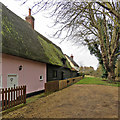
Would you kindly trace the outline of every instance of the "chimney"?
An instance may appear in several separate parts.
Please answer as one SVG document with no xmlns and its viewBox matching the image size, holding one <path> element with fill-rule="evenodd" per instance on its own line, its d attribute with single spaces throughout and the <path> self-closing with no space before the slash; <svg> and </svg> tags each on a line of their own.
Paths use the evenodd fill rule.
<svg viewBox="0 0 120 120">
<path fill-rule="evenodd" d="M 71 53 L 71 57 L 73 60 L 73 55 Z"/>
<path fill-rule="evenodd" d="M 31 15 L 31 9 L 29 7 L 29 16 L 28 16 L 25 18 L 27 22 L 31 24 L 31 25 L 34 30 L 34 19 Z"/>
<path fill-rule="evenodd" d="M 29 16 L 31 16 L 31 9 L 29 7 Z"/>
</svg>

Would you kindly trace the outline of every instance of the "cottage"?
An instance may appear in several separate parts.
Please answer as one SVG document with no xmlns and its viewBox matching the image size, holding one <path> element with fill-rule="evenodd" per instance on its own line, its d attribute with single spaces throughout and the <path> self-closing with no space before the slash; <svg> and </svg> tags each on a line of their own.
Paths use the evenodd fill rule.
<svg viewBox="0 0 120 120">
<path fill-rule="evenodd" d="M 0 10 L 0 14 L 2 15 L 2 32 L 1 30 L 2 38 L 1 42 L 2 48 L 1 57 L 0 68 L 2 68 L 0 71 L 0 82 L 2 87 L 13 87 L 22 85 L 26 85 L 27 87 L 27 93 L 32 93 L 38 91 L 44 90 L 44 83 L 48 81 L 54 80 L 63 79 L 70 77 L 72 77 L 71 74 L 71 67 L 69 63 L 66 59 L 60 48 L 54 44 L 45 37 L 36 31 L 34 29 L 34 19 L 31 15 L 31 11 L 29 8 L 29 14 L 26 18 L 26 21 L 17 16 L 3 5 L 2 6 L 2 10 Z"/>
<path fill-rule="evenodd" d="M 72 68 L 72 70 L 73 70 L 78 72 L 79 70 L 79 65 L 75 62 L 73 58 L 75 57 L 72 55 L 69 57 L 69 56 L 65 54 L 66 59 L 67 59 L 70 64 Z"/>
</svg>

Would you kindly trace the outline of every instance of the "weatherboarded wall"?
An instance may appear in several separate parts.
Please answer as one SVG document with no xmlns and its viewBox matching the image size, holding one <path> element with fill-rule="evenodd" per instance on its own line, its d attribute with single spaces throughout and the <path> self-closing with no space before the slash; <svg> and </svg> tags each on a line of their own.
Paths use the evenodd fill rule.
<svg viewBox="0 0 120 120">
<path fill-rule="evenodd" d="M 77 76 L 77 72 L 72 72 L 70 69 L 58 66 L 47 64 L 47 81 L 61 80 L 73 77 L 76 77 Z M 55 78 L 54 73 L 56 71 L 57 71 L 56 74 L 57 74 Z"/>
<path fill-rule="evenodd" d="M 15 74 L 17 74 L 18 80 L 18 86 L 25 85 L 26 85 L 27 89 L 27 93 L 29 93 L 37 91 L 44 90 L 44 85 L 46 81 L 46 64 L 44 63 L 42 63 L 30 60 L 25 59 L 18 57 L 5 54 L 3 54 L 2 57 L 2 83 L 3 87 L 7 88 L 7 83 L 8 75 Z M 19 70 L 19 66 L 21 66 L 22 64 L 22 70 Z M 40 80 L 40 76 L 44 77 L 43 78 L 43 80 Z"/>
</svg>

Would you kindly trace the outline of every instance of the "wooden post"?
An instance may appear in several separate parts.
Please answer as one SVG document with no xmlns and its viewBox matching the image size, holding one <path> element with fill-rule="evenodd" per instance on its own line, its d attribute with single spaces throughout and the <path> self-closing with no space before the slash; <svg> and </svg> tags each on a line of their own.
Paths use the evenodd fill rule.
<svg viewBox="0 0 120 120">
<path fill-rule="evenodd" d="M 2 89 L 2 112 L 4 109 L 4 89 Z"/>
<path fill-rule="evenodd" d="M 15 105 L 15 86 L 13 90 L 14 92 L 14 107 Z"/>
<path fill-rule="evenodd" d="M 23 88 L 23 104 L 25 100 L 25 98 L 24 91 L 25 87 L 24 85 Z"/>
<path fill-rule="evenodd" d="M 11 90 L 11 108 L 13 106 L 12 102 L 13 104 L 13 99 L 12 101 L 13 97 L 12 95 L 13 89 L 12 87 Z"/>
<path fill-rule="evenodd" d="M 25 104 L 26 102 L 26 84 L 25 86 Z"/>
<path fill-rule="evenodd" d="M 19 102 L 17 103 L 20 103 L 20 85 L 18 89 L 19 91 L 19 95 L 18 100 Z"/>
<path fill-rule="evenodd" d="M 22 97 L 23 99 L 22 92 L 22 85 L 21 88 L 21 104 L 22 102 Z"/>
<path fill-rule="evenodd" d="M 25 105 L 26 101 L 26 86 L 23 86 L 23 102 Z"/>
<path fill-rule="evenodd" d="M 18 96 L 17 91 L 18 93 L 18 87 L 16 87 L 16 106 L 18 103 Z"/>
<path fill-rule="evenodd" d="M 5 90 L 5 111 L 7 108 L 7 87 Z"/>
<path fill-rule="evenodd" d="M 10 108 L 10 88 L 8 88 L 8 108 Z"/>
</svg>

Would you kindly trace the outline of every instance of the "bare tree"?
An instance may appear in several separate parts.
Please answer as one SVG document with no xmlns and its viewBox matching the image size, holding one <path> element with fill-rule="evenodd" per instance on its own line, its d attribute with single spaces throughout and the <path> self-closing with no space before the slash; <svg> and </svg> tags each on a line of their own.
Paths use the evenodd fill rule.
<svg viewBox="0 0 120 120">
<path fill-rule="evenodd" d="M 38 0 L 33 6 L 33 8 L 37 7 L 37 12 L 38 12 L 43 8 L 53 8 L 52 16 L 55 18 L 55 25 L 59 24 L 60 26 L 59 30 L 54 34 L 59 37 L 63 31 L 67 31 L 65 37 L 69 38 L 69 40 L 75 41 L 78 43 L 86 45 L 90 48 L 89 51 L 93 47 L 92 52 L 97 57 L 99 61 L 107 72 L 108 74 L 108 78 L 111 82 L 115 80 L 115 62 L 117 57 L 120 53 L 119 51 L 119 47 L 120 39 L 119 41 L 120 31 L 120 22 L 119 24 L 120 16 L 120 2 L 81 2 L 78 0 Z"/>
<path fill-rule="evenodd" d="M 110 2 L 95 2 L 107 10 L 111 13 L 116 16 L 118 19 L 120 19 L 120 11 L 119 10 L 120 10 L 120 8 L 119 8 L 119 10 L 118 9 L 116 9 L 116 5 L 114 4 L 116 2 L 116 4 L 117 4 L 118 1 L 112 0 L 111 4 Z M 120 6 L 119 7 L 120 7 Z"/>
</svg>

